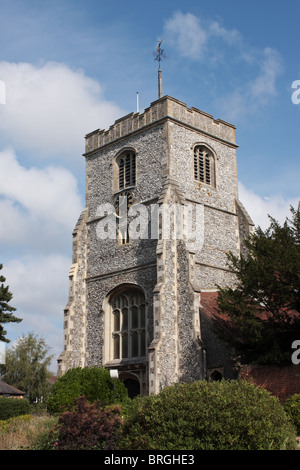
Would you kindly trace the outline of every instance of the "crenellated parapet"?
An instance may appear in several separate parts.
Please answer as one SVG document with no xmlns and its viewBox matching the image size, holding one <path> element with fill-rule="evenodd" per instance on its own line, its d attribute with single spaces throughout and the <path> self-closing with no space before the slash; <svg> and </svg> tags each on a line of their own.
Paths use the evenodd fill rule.
<svg viewBox="0 0 300 470">
<path fill-rule="evenodd" d="M 212 116 L 194 107 L 188 108 L 186 104 L 169 96 L 166 96 L 154 102 L 142 113 L 131 113 L 117 120 L 108 130 L 98 129 L 86 135 L 86 145 L 85 150 L 86 154 L 111 143 L 123 137 L 142 130 L 146 127 L 153 125 L 164 119 L 170 119 L 214 137 L 234 146 L 236 145 L 236 130 L 235 126 L 220 119 L 215 120 Z"/>
</svg>

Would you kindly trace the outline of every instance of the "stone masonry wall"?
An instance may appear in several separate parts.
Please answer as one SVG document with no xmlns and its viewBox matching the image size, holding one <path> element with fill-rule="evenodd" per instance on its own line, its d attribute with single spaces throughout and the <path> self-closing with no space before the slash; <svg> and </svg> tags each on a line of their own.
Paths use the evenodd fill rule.
<svg viewBox="0 0 300 470">
<path fill-rule="evenodd" d="M 108 345 L 104 341 L 109 341 L 105 319 L 104 302 L 111 290 L 125 283 L 139 286 L 145 291 L 147 306 L 147 346 L 153 340 L 153 291 L 157 282 L 156 271 L 156 250 L 157 240 L 146 239 L 132 240 L 129 245 L 119 246 L 118 240 L 100 239 L 97 231 L 100 220 L 98 207 L 105 203 L 113 204 L 115 199 L 114 170 L 115 159 L 122 149 L 130 148 L 136 152 L 137 182 L 136 187 L 131 188 L 134 204 L 144 204 L 148 209 L 150 215 L 150 206 L 156 202 L 162 188 L 166 147 L 165 127 L 162 123 L 154 127 L 131 136 L 102 149 L 87 158 L 87 204 L 89 208 L 88 235 L 87 292 L 88 313 L 87 318 L 87 347 L 88 365 L 102 365 L 107 363 L 107 351 Z M 114 361 L 110 359 L 109 363 L 113 365 Z M 124 361 L 130 365 L 130 360 Z"/>
<path fill-rule="evenodd" d="M 86 136 L 86 211 L 85 228 L 81 233 L 86 258 L 81 258 L 75 270 L 82 275 L 76 301 L 70 297 L 68 340 L 67 351 L 73 362 L 67 356 L 66 352 L 62 356 L 66 364 L 105 365 L 108 359 L 107 352 L 109 337 L 105 304 L 107 297 L 112 290 L 123 284 L 140 286 L 145 292 L 147 307 L 147 344 L 149 348 L 149 393 L 156 393 L 164 386 L 177 381 L 204 378 L 205 374 L 201 341 L 201 319 L 199 313 L 199 293 L 203 290 L 216 290 L 216 284 L 224 285 L 233 281 L 226 264 L 228 251 L 239 252 L 241 234 L 245 235 L 249 222 L 238 203 L 235 130 L 233 126 L 194 108 L 189 108 L 183 103 L 170 97 L 165 97 L 153 103 L 141 114 L 131 114 L 115 122 L 107 131 L 97 130 Z M 152 239 L 134 240 L 128 245 L 120 246 L 117 240 L 99 238 L 99 228 L 103 227 L 104 204 L 113 205 L 118 192 L 116 159 L 125 148 L 132 150 L 136 153 L 137 185 L 131 188 L 134 204 L 144 204 L 150 214 L 152 204 L 173 204 L 197 206 L 201 209 L 202 218 L 199 229 L 203 231 L 203 244 L 194 249 L 186 239 L 176 240 L 171 239 L 163 240 Z M 194 180 L 194 148 L 198 143 L 210 147 L 215 159 L 215 186 L 205 185 Z M 110 359 L 110 365 L 118 364 Z"/>
<path fill-rule="evenodd" d="M 137 179 L 138 183 L 136 187 L 132 189 L 134 204 L 149 204 L 159 197 L 163 182 L 162 160 L 164 160 L 166 143 L 164 132 L 164 126 L 160 125 L 148 131 L 124 140 L 87 158 L 87 204 L 90 216 L 88 223 L 88 265 L 87 274 L 88 278 L 112 272 L 142 264 L 155 262 L 156 258 L 155 251 L 155 243 L 150 240 L 134 241 L 128 246 L 119 247 L 115 240 L 101 240 L 97 235 L 97 225 L 100 219 L 97 215 L 99 208 L 105 203 L 114 204 L 113 177 L 113 163 L 116 155 L 124 148 L 132 148 L 136 150 Z"/>
<path fill-rule="evenodd" d="M 235 145 L 224 142 L 206 135 L 199 130 L 190 129 L 185 126 L 171 123 L 169 141 L 171 156 L 170 172 L 173 178 L 177 180 L 188 204 L 204 204 L 204 243 L 202 248 L 195 253 L 195 287 L 199 289 L 215 289 L 217 284 L 223 285 L 232 281 L 231 275 L 227 268 L 227 261 L 226 252 L 231 251 L 237 254 L 240 248 L 239 239 L 239 221 L 236 209 L 236 201 L 238 197 L 236 160 L 236 150 Z M 193 179 L 194 147 L 200 143 L 207 146 L 212 150 L 215 156 L 215 187 L 199 183 Z"/>
<path fill-rule="evenodd" d="M 87 210 L 85 209 L 80 216 L 73 232 L 73 249 L 72 264 L 69 273 L 69 294 L 68 303 L 64 310 L 64 332 L 63 351 L 58 360 L 58 374 L 61 375 L 67 371 L 68 369 L 85 365 L 86 357 L 86 288 L 85 280 L 86 270 L 86 256 L 87 246 L 86 242 L 87 234 L 87 228 L 86 224 L 87 218 Z"/>
</svg>

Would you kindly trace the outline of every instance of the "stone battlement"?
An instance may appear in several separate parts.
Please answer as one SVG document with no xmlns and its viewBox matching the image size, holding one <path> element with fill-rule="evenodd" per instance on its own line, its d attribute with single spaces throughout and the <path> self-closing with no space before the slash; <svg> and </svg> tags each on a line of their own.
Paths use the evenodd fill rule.
<svg viewBox="0 0 300 470">
<path fill-rule="evenodd" d="M 215 120 L 212 116 L 194 107 L 188 108 L 186 104 L 169 96 L 166 96 L 150 104 L 142 114 L 133 112 L 119 119 L 107 130 L 98 129 L 86 135 L 86 141 L 85 152 L 88 153 L 102 147 L 130 134 L 138 131 L 150 125 L 152 125 L 164 119 L 170 119 L 198 130 L 208 135 L 226 142 L 234 146 L 236 145 L 236 139 L 235 126 L 219 119 Z"/>
</svg>

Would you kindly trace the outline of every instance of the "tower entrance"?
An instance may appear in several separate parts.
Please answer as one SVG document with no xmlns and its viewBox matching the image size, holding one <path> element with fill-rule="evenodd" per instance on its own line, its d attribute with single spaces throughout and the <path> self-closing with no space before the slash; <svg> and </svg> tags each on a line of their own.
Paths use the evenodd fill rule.
<svg viewBox="0 0 300 470">
<path fill-rule="evenodd" d="M 132 378 L 129 378 L 125 380 L 123 382 L 126 387 L 128 391 L 128 396 L 131 398 L 133 398 L 139 395 L 140 395 L 140 385 L 138 381 Z"/>
</svg>

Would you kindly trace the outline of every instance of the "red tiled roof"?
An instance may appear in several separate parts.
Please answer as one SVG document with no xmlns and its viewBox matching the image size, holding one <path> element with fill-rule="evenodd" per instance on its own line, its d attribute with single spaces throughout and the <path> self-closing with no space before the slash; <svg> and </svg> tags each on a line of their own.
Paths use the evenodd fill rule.
<svg viewBox="0 0 300 470">
<path fill-rule="evenodd" d="M 230 327 L 230 320 L 229 316 L 219 310 L 217 302 L 218 295 L 218 291 L 212 291 L 210 292 L 201 292 L 200 297 L 200 307 L 203 312 L 209 317 L 221 323 L 225 326 Z M 281 313 L 285 314 L 291 318 L 295 317 L 297 318 L 300 313 L 294 310 L 282 309 Z M 261 320 L 266 320 L 270 317 L 271 313 L 261 308 L 260 312 L 260 316 Z"/>
<path fill-rule="evenodd" d="M 216 321 L 221 324 L 225 327 L 229 328 L 230 324 L 229 317 L 220 311 L 218 308 L 217 300 L 218 296 L 218 291 L 212 291 L 210 292 L 201 292 L 200 297 L 200 309 L 211 319 Z"/>
<path fill-rule="evenodd" d="M 223 312 L 219 310 L 217 301 L 218 297 L 218 291 L 211 291 L 209 292 L 201 292 L 200 297 L 200 308 L 202 312 L 206 317 L 215 322 L 217 327 L 223 329 L 241 343 L 245 340 L 240 336 L 240 333 L 232 323 L 230 317 Z"/>
<path fill-rule="evenodd" d="M 238 331 L 232 323 L 230 317 L 220 310 L 219 310 L 217 301 L 218 297 L 218 291 L 212 291 L 208 292 L 200 292 L 200 308 L 203 313 L 209 318 L 225 329 L 230 333 L 238 338 L 240 342 L 244 341 L 239 335 Z M 283 308 L 282 313 L 287 315 L 291 318 L 298 318 L 299 312 L 293 310 L 289 311 Z M 270 318 L 271 313 L 262 309 L 260 311 L 260 318 L 262 321 L 267 320 Z"/>
<path fill-rule="evenodd" d="M 200 297 L 200 308 L 204 308 L 202 309 L 210 316 L 215 316 L 216 314 L 217 304 L 218 292 L 214 291 L 216 292 L 201 292 Z"/>
</svg>

